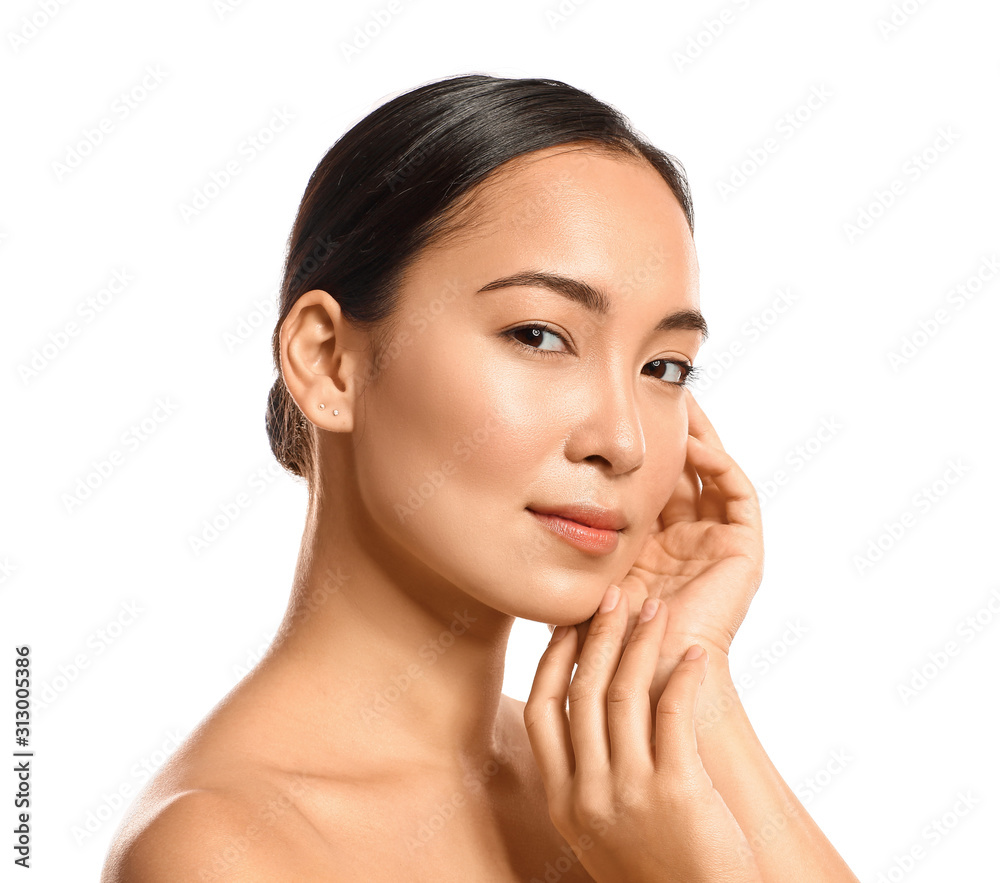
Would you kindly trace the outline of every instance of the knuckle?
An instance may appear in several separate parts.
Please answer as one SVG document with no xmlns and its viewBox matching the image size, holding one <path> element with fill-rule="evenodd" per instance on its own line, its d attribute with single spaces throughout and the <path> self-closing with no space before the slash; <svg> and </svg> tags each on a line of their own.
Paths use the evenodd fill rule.
<svg viewBox="0 0 1000 883">
<path fill-rule="evenodd" d="M 630 705 L 636 703 L 646 695 L 646 691 L 641 689 L 635 684 L 614 680 L 609 686 L 607 696 L 608 705 Z"/>
<path fill-rule="evenodd" d="M 664 693 L 661 697 L 657 705 L 657 715 L 667 718 L 672 718 L 684 715 L 686 712 L 685 704 L 681 698 Z"/>
<path fill-rule="evenodd" d="M 612 617 L 598 613 L 592 620 L 588 630 L 588 638 L 596 642 L 613 640 L 617 633 L 618 629 L 618 625 Z"/>
<path fill-rule="evenodd" d="M 614 658 L 614 654 L 610 645 L 605 645 L 594 649 L 580 659 L 577 668 L 577 673 L 574 679 L 581 676 L 586 677 L 596 674 L 598 674 L 608 668 Z"/>
<path fill-rule="evenodd" d="M 525 705 L 523 712 L 523 717 L 526 729 L 531 729 L 546 724 L 550 719 L 559 706 L 557 700 L 550 698 L 543 699 L 529 700 Z"/>
<path fill-rule="evenodd" d="M 556 794 L 552 795 L 548 801 L 548 814 L 550 819 L 557 829 L 561 831 L 566 829 L 571 820 L 572 814 L 572 798 L 570 793 L 565 790 Z"/>
<path fill-rule="evenodd" d="M 607 823 L 614 817 L 605 792 L 592 787 L 581 787 L 577 794 L 572 806 L 571 813 L 573 822 L 580 827 L 591 827 L 597 823 Z"/>
<path fill-rule="evenodd" d="M 615 779 L 614 800 L 614 807 L 613 812 L 615 816 L 622 816 L 631 817 L 635 811 L 646 806 L 648 802 L 648 797 L 646 789 L 641 787 L 637 784 L 637 778 L 633 776 L 620 776 Z"/>
<path fill-rule="evenodd" d="M 599 690 L 596 685 L 586 680 L 580 681 L 574 680 L 568 691 L 568 703 L 571 708 L 583 702 L 584 703 L 595 700 L 599 695 Z"/>
<path fill-rule="evenodd" d="M 567 832 L 571 831 L 573 823 L 571 813 L 560 807 L 549 805 L 548 816 L 551 823 L 556 830 L 565 837 Z"/>
</svg>

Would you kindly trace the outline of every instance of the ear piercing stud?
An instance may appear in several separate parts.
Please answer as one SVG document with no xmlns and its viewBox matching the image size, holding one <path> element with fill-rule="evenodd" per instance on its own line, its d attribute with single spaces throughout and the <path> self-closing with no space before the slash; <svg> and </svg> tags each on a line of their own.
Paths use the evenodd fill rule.
<svg viewBox="0 0 1000 883">
<path fill-rule="evenodd" d="M 325 404 L 323 403 L 319 403 L 318 407 L 320 408 L 318 409 L 325 409 Z M 339 410 L 334 409 L 333 414 L 335 415 L 339 415 Z"/>
</svg>

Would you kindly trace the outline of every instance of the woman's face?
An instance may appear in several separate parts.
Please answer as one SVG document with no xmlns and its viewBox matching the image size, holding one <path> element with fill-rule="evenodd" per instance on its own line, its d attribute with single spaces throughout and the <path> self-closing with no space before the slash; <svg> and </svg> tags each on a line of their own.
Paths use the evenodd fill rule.
<svg viewBox="0 0 1000 883">
<path fill-rule="evenodd" d="M 684 465 L 688 425 L 682 378 L 704 339 L 693 312 L 699 309 L 697 260 L 682 208 L 661 176 L 650 166 L 565 146 L 534 152 L 508 165 L 501 185 L 491 189 L 473 230 L 458 241 L 422 253 L 401 289 L 398 332 L 385 354 L 377 381 L 365 390 L 355 410 L 353 439 L 361 504 L 388 538 L 469 595 L 507 614 L 555 624 L 580 622 L 593 614 L 607 586 L 626 575 L 676 484 Z M 572 529 L 574 525 L 536 515 L 575 505 L 618 511 L 624 526 L 588 549 L 572 543 L 546 525 Z M 495 280 L 544 272 L 603 293 L 604 309 L 526 278 L 500 287 Z M 678 327 L 657 330 L 661 319 L 682 312 Z"/>
</svg>

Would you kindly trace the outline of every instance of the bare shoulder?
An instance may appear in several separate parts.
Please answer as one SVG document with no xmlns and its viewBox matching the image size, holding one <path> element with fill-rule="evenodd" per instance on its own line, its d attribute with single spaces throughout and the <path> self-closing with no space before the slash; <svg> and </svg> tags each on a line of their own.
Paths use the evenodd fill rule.
<svg viewBox="0 0 1000 883">
<path fill-rule="evenodd" d="M 291 801 L 261 790 L 254 792 L 200 788 L 187 790 L 163 797 L 152 796 L 136 808 L 110 850 L 100 883 L 159 883 L 163 881 L 246 881 L 250 883 L 288 879 L 311 879 L 315 870 L 322 865 L 324 849 L 306 820 L 298 815 Z"/>
<path fill-rule="evenodd" d="M 508 725 L 518 737 L 526 735 L 524 720 L 524 710 L 527 702 L 516 699 L 505 694 L 501 694 L 501 700 L 504 704 L 506 708 L 508 721 Z"/>
<path fill-rule="evenodd" d="M 523 709 L 526 704 L 526 702 L 501 693 L 502 699 L 506 701 L 509 707 L 515 711 L 523 713 Z"/>
</svg>

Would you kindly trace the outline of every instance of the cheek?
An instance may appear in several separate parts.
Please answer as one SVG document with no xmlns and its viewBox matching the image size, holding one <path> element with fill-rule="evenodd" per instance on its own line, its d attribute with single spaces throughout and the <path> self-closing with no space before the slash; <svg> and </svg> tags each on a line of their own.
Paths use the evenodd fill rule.
<svg viewBox="0 0 1000 883">
<path fill-rule="evenodd" d="M 688 423 L 682 398 L 674 408 L 659 399 L 643 415 L 647 455 L 630 495 L 630 503 L 645 522 L 645 530 L 607 559 L 585 561 L 539 528 L 523 509 L 535 495 L 548 495 L 565 487 L 566 470 L 552 458 L 564 450 L 567 435 L 580 420 L 580 401 L 588 389 L 544 382 L 536 365 L 497 359 L 497 350 L 486 337 L 460 349 L 442 327 L 440 335 L 429 330 L 385 367 L 376 386 L 368 391 L 358 410 L 355 455 L 360 494 L 366 509 L 387 534 L 430 568 L 495 608 L 537 621 L 580 621 L 592 613 L 608 583 L 625 576 L 683 470 Z"/>
<path fill-rule="evenodd" d="M 460 349 L 443 326 L 427 330 L 385 367 L 376 385 L 367 391 L 360 407 L 356 434 L 356 460 L 361 496 L 377 521 L 412 548 L 438 546 L 454 559 L 456 545 L 485 537 L 510 515 L 518 500 L 518 488 L 530 464 L 527 450 L 538 413 L 524 407 L 522 391 L 491 370 L 485 354 L 473 347 Z"/>
</svg>

